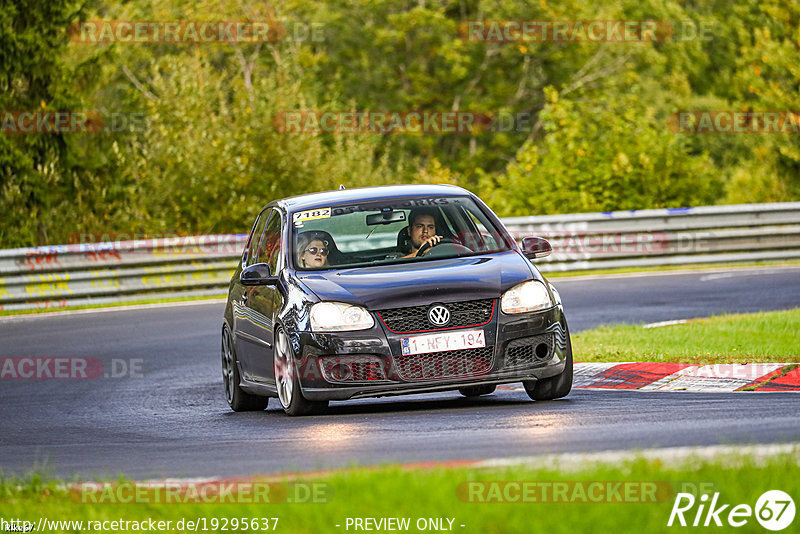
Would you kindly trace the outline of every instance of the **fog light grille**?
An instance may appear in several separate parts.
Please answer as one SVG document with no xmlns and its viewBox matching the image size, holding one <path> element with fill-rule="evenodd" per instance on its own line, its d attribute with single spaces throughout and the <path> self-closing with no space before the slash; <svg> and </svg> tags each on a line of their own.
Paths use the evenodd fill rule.
<svg viewBox="0 0 800 534">
<path fill-rule="evenodd" d="M 348 355 L 344 356 L 327 356 L 321 357 L 321 366 L 323 373 L 325 379 L 330 382 L 343 382 L 347 383 L 356 382 L 364 382 L 387 381 L 387 372 L 385 360 L 379 357 L 371 355 Z"/>
<path fill-rule="evenodd" d="M 511 341 L 506 345 L 505 356 L 505 368 L 529 366 L 550 359 L 553 353 L 554 337 L 552 333 L 516 339 Z"/>
</svg>

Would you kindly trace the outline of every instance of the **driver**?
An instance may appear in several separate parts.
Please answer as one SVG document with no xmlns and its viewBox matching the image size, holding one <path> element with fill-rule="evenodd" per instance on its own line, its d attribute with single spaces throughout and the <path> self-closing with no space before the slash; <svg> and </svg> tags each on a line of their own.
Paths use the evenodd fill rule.
<svg viewBox="0 0 800 534">
<path fill-rule="evenodd" d="M 430 208 L 413 208 L 409 215 L 409 221 L 408 232 L 411 243 L 411 251 L 403 258 L 415 257 L 421 247 L 426 244 L 432 247 L 439 243 L 444 236 L 436 235 L 436 226 L 434 214 L 434 210 Z"/>
</svg>

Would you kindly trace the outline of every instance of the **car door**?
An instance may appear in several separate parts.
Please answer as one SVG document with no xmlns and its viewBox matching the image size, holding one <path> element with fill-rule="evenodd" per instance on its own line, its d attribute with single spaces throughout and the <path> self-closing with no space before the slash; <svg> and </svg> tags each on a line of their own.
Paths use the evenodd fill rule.
<svg viewBox="0 0 800 534">
<path fill-rule="evenodd" d="M 274 379 L 272 356 L 274 337 L 274 319 L 282 301 L 277 286 L 258 285 L 245 288 L 244 311 L 247 321 L 243 321 L 244 340 L 242 357 L 247 379 L 258 382 L 272 383 Z M 282 262 L 281 232 L 283 223 L 280 211 L 273 208 L 262 233 L 254 257 L 248 259 L 248 264 L 261 263 L 269 264 L 272 274 L 280 274 Z"/>
<path fill-rule="evenodd" d="M 250 350 L 250 345 L 257 340 L 254 336 L 255 329 L 246 304 L 252 288 L 241 284 L 239 280 L 235 280 L 230 296 L 232 308 L 232 329 L 234 346 L 240 366 L 240 373 L 246 380 L 253 380 L 248 368 L 246 355 Z M 266 224 L 273 209 L 267 208 L 260 213 L 253 226 L 241 262 L 242 269 L 256 263 L 258 250 Z"/>
</svg>

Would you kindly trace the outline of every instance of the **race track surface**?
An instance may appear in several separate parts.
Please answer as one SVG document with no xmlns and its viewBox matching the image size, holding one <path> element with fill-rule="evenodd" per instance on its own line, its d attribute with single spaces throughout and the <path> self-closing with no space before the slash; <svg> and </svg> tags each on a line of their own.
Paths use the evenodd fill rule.
<svg viewBox="0 0 800 534">
<path fill-rule="evenodd" d="M 0 468 L 6 475 L 43 467 L 59 477 L 127 474 L 135 478 L 174 476 L 229 476 L 383 463 L 462 459 L 673 446 L 788 442 L 800 439 L 797 393 L 701 393 L 574 390 L 565 400 L 531 403 L 524 392 L 504 390 L 478 400 L 468 400 L 455 393 L 364 400 L 333 404 L 327 416 L 286 418 L 273 399 L 265 412 L 239 414 L 231 412 L 224 401 L 219 358 L 219 329 L 223 305 L 218 302 L 133 310 L 0 320 L 0 357 L 87 357 L 101 359 L 106 370 L 133 363 L 139 367 L 132 377 L 85 380 L 0 380 Z M 637 323 L 704 316 L 719 313 L 786 309 L 800 306 L 800 267 L 580 279 L 553 279 L 561 294 L 573 332 L 605 323 Z"/>
</svg>

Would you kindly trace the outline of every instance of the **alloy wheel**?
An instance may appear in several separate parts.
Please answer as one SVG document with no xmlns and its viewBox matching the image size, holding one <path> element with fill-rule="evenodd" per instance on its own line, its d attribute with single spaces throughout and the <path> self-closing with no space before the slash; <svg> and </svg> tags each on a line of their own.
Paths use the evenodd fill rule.
<svg viewBox="0 0 800 534">
<path fill-rule="evenodd" d="M 226 398 L 229 404 L 233 402 L 234 389 L 236 388 L 234 367 L 235 363 L 233 353 L 231 336 L 229 331 L 226 327 L 223 332 L 222 341 L 222 371 L 225 388 Z"/>
<path fill-rule="evenodd" d="M 280 330 L 276 332 L 274 358 L 274 368 L 277 392 L 281 404 L 284 408 L 288 408 L 292 402 L 294 382 L 294 371 L 290 356 L 291 353 L 287 337 Z"/>
</svg>

